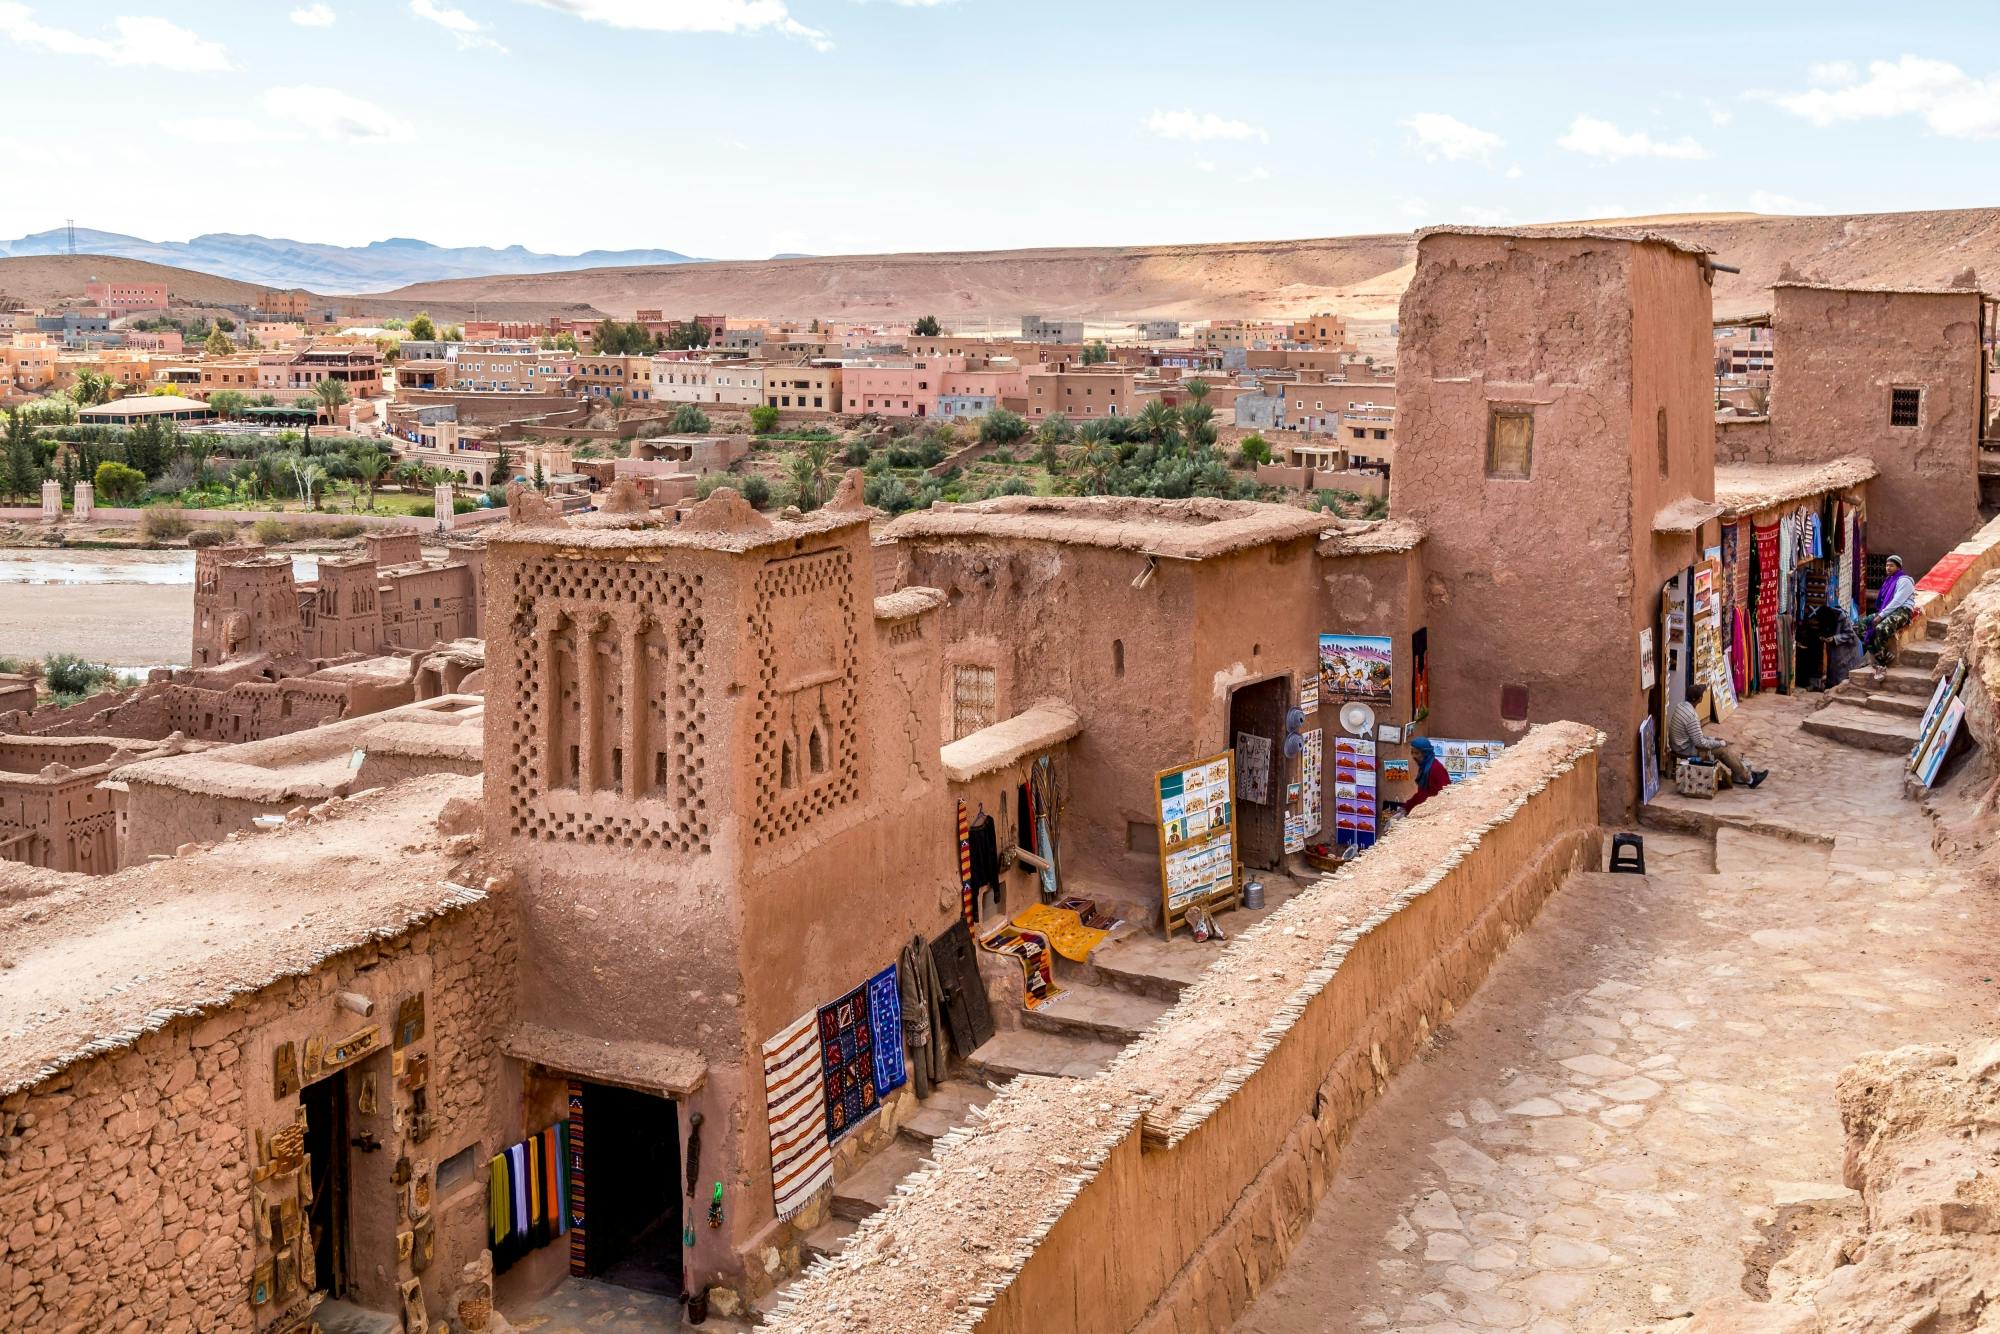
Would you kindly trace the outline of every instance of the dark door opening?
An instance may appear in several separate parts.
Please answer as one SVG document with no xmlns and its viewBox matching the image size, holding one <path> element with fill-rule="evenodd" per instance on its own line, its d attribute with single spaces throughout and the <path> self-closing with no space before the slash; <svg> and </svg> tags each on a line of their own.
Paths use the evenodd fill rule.
<svg viewBox="0 0 2000 1334">
<path fill-rule="evenodd" d="M 314 1250 L 314 1272 L 309 1276 L 312 1289 L 334 1299 L 343 1295 L 346 1288 L 344 1257 L 347 1244 L 347 1193 L 348 1131 L 346 1070 L 341 1071 L 302 1088 L 300 1098 L 306 1115 L 305 1146 L 311 1177 L 312 1197 L 306 1219 Z"/>
<path fill-rule="evenodd" d="M 615 1285 L 676 1297 L 682 1294 L 682 1176 L 679 1152 L 678 1107 L 672 1100 L 613 1086 L 584 1084 L 586 1212 L 586 1267 L 589 1273 Z M 701 1196 L 689 1207 L 706 1202 Z"/>
<path fill-rule="evenodd" d="M 1284 855 L 1283 833 L 1287 768 L 1283 750 L 1284 724 L 1289 694 L 1287 679 L 1282 677 L 1238 687 L 1231 695 L 1227 744 L 1238 751 L 1236 820 L 1239 854 L 1244 865 L 1264 869 L 1277 869 Z M 1239 737 L 1261 738 L 1261 747 L 1242 747 Z M 1262 775 L 1254 772 L 1261 753 Z"/>
</svg>

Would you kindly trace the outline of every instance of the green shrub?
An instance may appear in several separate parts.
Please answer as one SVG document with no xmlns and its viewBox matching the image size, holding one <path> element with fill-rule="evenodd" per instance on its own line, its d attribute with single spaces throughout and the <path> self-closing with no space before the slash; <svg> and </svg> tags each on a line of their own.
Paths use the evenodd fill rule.
<svg viewBox="0 0 2000 1334">
<path fill-rule="evenodd" d="M 698 499 L 705 500 L 717 489 L 724 486 L 732 486 L 736 484 L 737 479 L 727 473 L 706 473 L 698 479 L 696 493 Z"/>
<path fill-rule="evenodd" d="M 893 475 L 879 475 L 868 479 L 864 486 L 864 499 L 868 504 L 891 514 L 898 514 L 913 507 L 914 499 L 901 480 Z"/>
<path fill-rule="evenodd" d="M 253 534 L 258 542 L 267 546 L 274 545 L 292 540 L 292 531 L 290 525 L 284 520 L 272 517 L 268 517 L 255 522 L 252 529 Z"/>
<path fill-rule="evenodd" d="M 1033 488 L 1026 478 L 1015 476 L 1007 479 L 1000 487 L 1000 494 L 1009 496 L 1026 495 L 1032 493 Z"/>
<path fill-rule="evenodd" d="M 753 507 L 762 508 L 769 503 L 772 493 L 771 483 L 763 475 L 751 474 L 741 479 L 739 489 L 744 497 Z"/>
<path fill-rule="evenodd" d="M 749 417 L 753 432 L 760 435 L 768 434 L 777 428 L 780 415 L 777 407 L 766 405 L 757 405 L 750 410 Z"/>
<path fill-rule="evenodd" d="M 194 529 L 194 522 L 183 509 L 170 506 L 157 506 L 146 509 L 142 514 L 140 525 L 141 536 L 149 541 L 173 541 L 187 536 Z"/>
<path fill-rule="evenodd" d="M 58 696 L 85 697 L 115 680 L 115 673 L 107 666 L 90 662 L 74 654 L 50 654 L 43 661 L 43 677 L 50 691 Z"/>
<path fill-rule="evenodd" d="M 849 466 L 864 467 L 871 461 L 871 449 L 865 440 L 856 438 L 847 445 L 842 454 L 843 459 Z"/>
<path fill-rule="evenodd" d="M 111 504 L 135 499 L 147 484 L 145 474 L 137 469 L 113 460 L 107 460 L 99 464 L 93 477 L 94 493 L 99 500 Z"/>
</svg>

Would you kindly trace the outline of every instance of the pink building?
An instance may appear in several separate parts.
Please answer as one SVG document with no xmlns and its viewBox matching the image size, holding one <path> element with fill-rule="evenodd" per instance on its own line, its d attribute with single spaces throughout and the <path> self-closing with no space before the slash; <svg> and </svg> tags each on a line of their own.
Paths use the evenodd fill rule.
<svg viewBox="0 0 2000 1334">
<path fill-rule="evenodd" d="M 873 361 L 844 363 L 842 381 L 846 412 L 895 417 L 927 417 L 936 416 L 942 378 L 950 369 L 964 369 L 963 359 L 939 359 L 919 358 L 907 364 Z"/>
<path fill-rule="evenodd" d="M 84 300 L 92 306 L 102 308 L 116 314 L 124 311 L 162 309 L 168 305 L 168 287 L 163 283 L 107 282 L 93 280 L 86 283 Z"/>
<path fill-rule="evenodd" d="M 1021 399 L 1025 394 L 1025 372 L 1020 363 L 1005 358 L 997 359 L 977 369 L 969 368 L 965 358 L 954 358 L 939 376 L 939 394 L 935 414 L 944 419 L 972 418 L 984 415 L 1002 406 L 1006 399 Z"/>
</svg>

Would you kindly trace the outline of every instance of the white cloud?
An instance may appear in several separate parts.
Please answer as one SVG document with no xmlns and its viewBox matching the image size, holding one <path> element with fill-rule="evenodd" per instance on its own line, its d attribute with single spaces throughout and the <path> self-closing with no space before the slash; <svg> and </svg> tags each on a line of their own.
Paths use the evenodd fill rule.
<svg viewBox="0 0 2000 1334">
<path fill-rule="evenodd" d="M 95 37 L 38 23 L 29 7 L 9 0 L 0 0 L 0 33 L 28 48 L 54 54 L 92 57 L 115 66 L 161 68 L 185 72 L 220 72 L 234 68 L 221 44 L 206 39 L 163 18 L 123 16 L 111 20 L 117 36 L 109 38 Z"/>
<path fill-rule="evenodd" d="M 1193 142 L 1208 142 L 1224 140 L 1269 142 L 1267 130 L 1242 120 L 1223 118 L 1211 112 L 1197 113 L 1189 108 L 1177 111 L 1154 110 L 1144 123 L 1150 133 L 1163 138 Z"/>
<path fill-rule="evenodd" d="M 1506 179 L 1520 179 L 1524 174 L 1523 169 L 1517 164 L 1508 166 L 1504 174 Z"/>
<path fill-rule="evenodd" d="M 1570 151 L 1611 161 L 1648 157 L 1683 160 L 1700 160 L 1709 157 L 1708 151 L 1688 135 L 1671 142 L 1655 140 L 1644 131 L 1625 133 L 1608 121 L 1581 115 L 1575 118 L 1567 132 L 1557 140 L 1558 146 Z"/>
<path fill-rule="evenodd" d="M 1750 210 L 1760 213 L 1789 214 L 1816 214 L 1824 211 L 1819 205 L 1776 192 L 1759 190 L 1752 193 L 1750 200 Z"/>
<path fill-rule="evenodd" d="M 1712 101 L 1704 99 L 1704 104 L 1711 123 L 1718 128 L 1726 126 L 1732 122 L 1734 115 L 1733 111 Z"/>
<path fill-rule="evenodd" d="M 1919 116 L 1935 134 L 1950 138 L 1979 139 L 2000 137 L 2000 78 L 1981 79 L 1970 76 L 1953 63 L 1905 54 L 1897 62 L 1871 61 L 1864 80 L 1851 64 L 1812 67 L 1811 77 L 1823 86 L 1792 94 L 1758 94 L 1778 106 L 1821 127 L 1849 121 Z"/>
<path fill-rule="evenodd" d="M 240 118 L 202 116 L 168 120 L 161 126 L 167 133 L 190 142 L 211 145 L 237 145 L 262 142 L 294 141 L 301 137 L 297 132 L 283 130 L 268 124 Z"/>
<path fill-rule="evenodd" d="M 1238 178 L 1238 184 L 1247 184 L 1269 180 L 1272 174 L 1266 167 L 1258 166 L 1252 168 Z"/>
<path fill-rule="evenodd" d="M 334 10 L 324 3 L 312 3 L 291 11 L 289 17 L 292 23 L 306 27 L 329 27 L 335 23 L 337 16 Z"/>
<path fill-rule="evenodd" d="M 1464 205 L 1460 211 L 1467 221 L 1479 226 L 1496 227 L 1506 225 L 1513 220 L 1511 213 L 1502 208 L 1468 205 Z"/>
<path fill-rule="evenodd" d="M 815 50 L 828 51 L 834 46 L 828 34 L 799 23 L 790 13 L 784 0 L 523 0 L 529 3 L 616 28 L 676 33 L 739 34 L 767 30 L 808 42 Z"/>
<path fill-rule="evenodd" d="M 1825 86 L 1848 84 L 1858 79 L 1858 68 L 1850 61 L 1815 62 L 1808 67 L 1808 79 L 1816 85 Z"/>
<path fill-rule="evenodd" d="M 1448 114 L 1423 111 L 1405 119 L 1399 123 L 1411 131 L 1427 160 L 1435 161 L 1441 158 L 1454 161 L 1466 159 L 1484 160 L 1505 142 L 1498 135 L 1469 125 Z"/>
<path fill-rule="evenodd" d="M 1418 197 L 1411 197 L 1403 200 L 1400 207 L 1403 214 L 1413 218 L 1419 218 L 1429 215 L 1432 210 L 1428 201 Z"/>
<path fill-rule="evenodd" d="M 392 112 L 366 100 L 335 89 L 311 85 L 292 85 L 272 88 L 263 93 L 260 104 L 271 115 L 296 123 L 302 129 L 322 139 L 382 142 L 406 139 L 412 136 L 412 128 Z"/>
<path fill-rule="evenodd" d="M 410 0 L 413 15 L 442 27 L 451 33 L 459 49 L 488 48 L 504 54 L 507 49 L 490 34 L 489 26 L 480 22 L 462 10 L 438 4 L 431 0 Z"/>
<path fill-rule="evenodd" d="M 1196 159 L 1190 164 L 1198 171 L 1212 173 L 1218 170 L 1218 163 L 1211 159 Z"/>
</svg>

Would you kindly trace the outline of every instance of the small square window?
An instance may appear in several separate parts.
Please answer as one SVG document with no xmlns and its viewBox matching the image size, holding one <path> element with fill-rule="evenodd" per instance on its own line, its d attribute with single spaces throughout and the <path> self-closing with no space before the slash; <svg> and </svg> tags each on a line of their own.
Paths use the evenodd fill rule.
<svg viewBox="0 0 2000 1334">
<path fill-rule="evenodd" d="M 1488 477 L 1524 479 L 1531 475 L 1534 415 L 1532 407 L 1496 404 L 1489 407 L 1489 428 L 1485 472 Z"/>
<path fill-rule="evenodd" d="M 1914 427 L 1919 426 L 1922 390 L 1918 388 L 1892 388 L 1889 423 L 1893 427 Z"/>
</svg>

